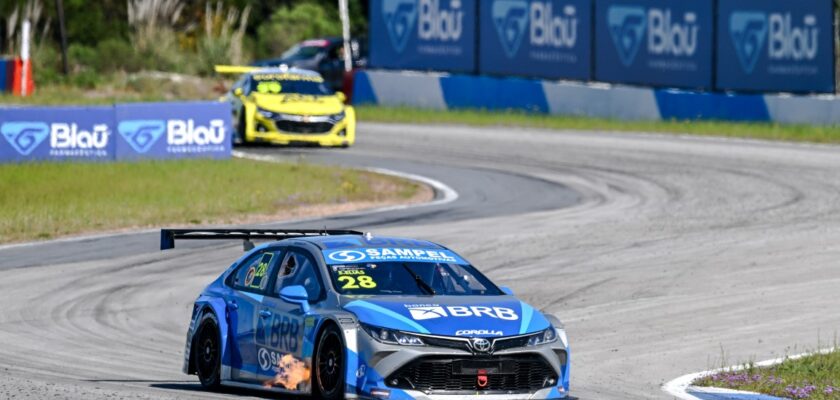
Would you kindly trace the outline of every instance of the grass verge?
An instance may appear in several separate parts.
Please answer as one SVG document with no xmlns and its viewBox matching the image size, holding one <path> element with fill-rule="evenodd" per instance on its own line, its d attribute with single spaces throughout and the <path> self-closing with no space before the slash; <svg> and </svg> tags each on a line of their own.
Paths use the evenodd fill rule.
<svg viewBox="0 0 840 400">
<path fill-rule="evenodd" d="M 742 371 L 722 371 L 700 379 L 693 384 L 697 386 L 719 387 L 761 393 L 773 396 L 793 399 L 834 400 L 840 399 L 840 349 L 831 352 L 815 354 L 795 359 L 788 359 L 777 365 L 769 367 L 757 367 L 750 363 Z"/>
<path fill-rule="evenodd" d="M 95 163 L 44 163 L 0 165 L 0 243 L 36 239 L 44 239 L 84 232 L 167 225 L 243 223 L 262 216 L 265 221 L 298 215 L 293 211 L 308 207 L 327 208 L 308 213 L 312 215 L 348 210 L 347 204 L 378 205 L 409 201 L 426 189 L 418 184 L 393 177 L 361 171 L 296 163 L 269 163 L 239 159 L 225 160 L 189 160 L 99 164 Z"/>
<path fill-rule="evenodd" d="M 777 140 L 824 143 L 840 143 L 840 126 L 836 127 L 758 123 L 723 122 L 713 121 L 625 121 L 584 117 L 577 117 L 535 114 L 513 111 L 453 110 L 444 111 L 399 107 L 359 106 L 357 110 L 358 120 L 363 121 L 397 123 L 413 123 L 426 124 L 430 123 L 481 126 L 522 127 L 562 130 L 623 131 L 668 133 Z"/>
</svg>

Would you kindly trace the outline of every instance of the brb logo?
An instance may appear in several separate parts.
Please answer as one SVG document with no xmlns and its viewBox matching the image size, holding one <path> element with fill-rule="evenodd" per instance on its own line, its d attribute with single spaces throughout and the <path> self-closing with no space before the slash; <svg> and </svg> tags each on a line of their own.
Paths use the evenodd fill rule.
<svg viewBox="0 0 840 400">
<path fill-rule="evenodd" d="M 224 121 L 219 119 L 211 120 L 208 126 L 196 124 L 193 119 L 183 120 L 174 119 L 170 120 L 131 120 L 123 121 L 118 124 L 118 132 L 137 153 L 145 153 L 166 133 L 168 146 L 215 146 L 222 145 L 225 141 L 225 128 Z"/>
<path fill-rule="evenodd" d="M 36 148 L 49 136 L 49 128 L 48 124 L 41 122 L 8 122 L 0 125 L 0 132 L 10 145 L 20 154 L 27 157 Z"/>
<path fill-rule="evenodd" d="M 768 13 L 757 11 L 736 11 L 731 14 L 729 23 L 730 35 L 740 63 L 744 71 L 749 74 L 753 72 L 766 42 L 768 42 L 768 59 L 777 61 L 788 60 L 798 61 L 813 60 L 818 56 L 818 46 L 819 30 L 816 16 L 812 14 L 804 15 L 802 26 L 796 26 L 790 13 Z"/>
<path fill-rule="evenodd" d="M 486 316 L 492 318 L 506 320 L 518 320 L 519 317 L 513 309 L 504 307 L 472 306 L 443 306 L 436 304 L 407 304 L 405 306 L 414 320 L 423 320 L 434 319 L 444 317 L 479 317 Z"/>
<path fill-rule="evenodd" d="M 397 53 L 402 53 L 405 49 L 409 39 L 417 25 L 417 34 L 420 40 L 429 41 L 437 40 L 442 42 L 455 41 L 459 40 L 463 32 L 463 19 L 465 14 L 462 8 L 461 0 L 449 0 L 449 8 L 442 7 L 442 0 L 418 0 L 403 0 L 383 0 L 382 9 L 388 34 L 392 45 Z"/>
<path fill-rule="evenodd" d="M 685 12 L 681 22 L 674 18 L 671 9 L 650 8 L 646 9 L 641 6 L 616 6 L 608 7 L 607 14 L 607 22 L 609 31 L 622 63 L 626 66 L 631 66 L 634 62 L 642 43 L 647 42 L 647 50 L 650 54 L 660 56 L 693 56 L 697 50 L 699 27 L 697 21 L 697 14 L 693 12 Z"/>
<path fill-rule="evenodd" d="M 550 46 L 558 48 L 572 48 L 576 45 L 578 21 L 576 17 L 577 9 L 572 5 L 564 6 L 562 14 L 556 16 L 552 2 L 534 1 L 530 3 L 526 0 L 500 0 L 493 3 L 491 12 L 494 25 L 507 58 L 513 58 L 518 52 L 526 32 L 529 32 L 529 41 L 532 46 Z"/>
</svg>

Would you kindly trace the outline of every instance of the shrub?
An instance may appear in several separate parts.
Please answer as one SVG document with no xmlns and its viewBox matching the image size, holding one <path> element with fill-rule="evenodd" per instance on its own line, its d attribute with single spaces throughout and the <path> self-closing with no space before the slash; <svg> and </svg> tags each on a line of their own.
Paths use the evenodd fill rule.
<svg viewBox="0 0 840 400">
<path fill-rule="evenodd" d="M 297 3 L 292 8 L 282 7 L 273 13 L 270 19 L 258 28 L 258 47 L 261 57 L 276 57 L 289 48 L 304 39 L 325 36 L 337 36 L 341 34 L 341 24 L 338 19 L 330 17 L 329 13 L 321 5 L 308 2 Z"/>
</svg>

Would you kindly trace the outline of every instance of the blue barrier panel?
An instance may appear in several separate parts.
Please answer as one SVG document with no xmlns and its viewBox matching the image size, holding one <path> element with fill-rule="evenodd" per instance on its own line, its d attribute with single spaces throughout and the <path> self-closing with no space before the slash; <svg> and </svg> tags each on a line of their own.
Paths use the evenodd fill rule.
<svg viewBox="0 0 840 400">
<path fill-rule="evenodd" d="M 662 120 L 708 120 L 731 121 L 766 122 L 772 121 L 763 95 L 730 95 L 719 93 L 702 93 L 673 90 L 655 90 L 655 95 Z"/>
<path fill-rule="evenodd" d="M 833 16 L 831 0 L 720 0 L 717 24 L 717 78 L 716 87 L 721 90 L 777 91 L 792 92 L 834 92 Z"/>
<path fill-rule="evenodd" d="M 36 160 L 65 161 L 79 160 L 94 161 L 113 161 L 115 154 L 115 126 L 113 106 L 103 107 L 16 107 L 0 108 L 0 162 L 15 162 Z"/>
<path fill-rule="evenodd" d="M 595 78 L 600 81 L 659 86 L 707 89 L 712 89 L 712 68 L 714 0 L 597 0 L 595 15 Z"/>
<path fill-rule="evenodd" d="M 555 79 L 560 78 L 586 80 L 591 79 L 591 18 L 592 0 L 491 0 L 480 3 L 480 47 L 479 72 L 489 74 L 514 75 Z"/>
<path fill-rule="evenodd" d="M 369 23 L 370 41 L 370 65 L 379 68 L 473 72 L 477 69 L 475 56 L 477 0 L 372 0 Z"/>
<path fill-rule="evenodd" d="M 9 77 L 10 77 L 9 66 L 10 64 L 8 59 L 0 58 L 0 92 L 3 92 L 9 89 L 8 87 Z"/>
<path fill-rule="evenodd" d="M 227 158 L 231 156 L 231 113 L 229 104 L 218 102 L 191 102 L 187 103 L 155 103 L 121 104 L 115 106 L 117 125 L 116 156 L 118 160 L 126 160 L 152 158 Z"/>
<path fill-rule="evenodd" d="M 505 110 L 514 109 L 544 113 L 548 112 L 548 106 L 541 81 L 511 78 L 504 79 L 482 76 L 477 77 L 473 76 L 455 75 L 440 77 L 440 84 L 447 107 L 452 108 L 476 108 L 492 110 Z"/>
</svg>

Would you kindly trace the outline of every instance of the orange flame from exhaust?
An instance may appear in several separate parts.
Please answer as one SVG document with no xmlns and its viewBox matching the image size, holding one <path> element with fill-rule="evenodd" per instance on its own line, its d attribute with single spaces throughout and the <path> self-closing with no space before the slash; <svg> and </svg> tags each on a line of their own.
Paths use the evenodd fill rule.
<svg viewBox="0 0 840 400">
<path fill-rule="evenodd" d="M 277 366 L 277 373 L 274 379 L 264 382 L 265 387 L 281 386 L 289 390 L 299 390 L 298 386 L 302 383 L 309 383 L 311 375 L 311 369 L 305 362 L 296 358 L 291 354 L 286 354 L 279 359 Z"/>
</svg>

